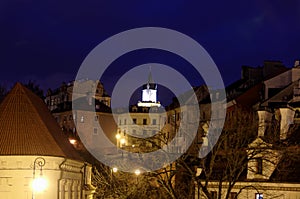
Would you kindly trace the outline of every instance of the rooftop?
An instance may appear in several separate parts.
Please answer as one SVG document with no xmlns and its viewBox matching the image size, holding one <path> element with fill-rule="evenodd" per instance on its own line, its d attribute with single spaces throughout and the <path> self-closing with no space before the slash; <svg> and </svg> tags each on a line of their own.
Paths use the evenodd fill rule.
<svg viewBox="0 0 300 199">
<path fill-rule="evenodd" d="M 1 124 L 0 129 L 0 155 L 39 155 L 63 157 L 72 159 L 81 160 L 80 157 L 62 133 L 60 128 L 41 99 L 28 89 L 19 83 L 18 82 L 5 98 L 0 105 L 0 120 Z"/>
</svg>

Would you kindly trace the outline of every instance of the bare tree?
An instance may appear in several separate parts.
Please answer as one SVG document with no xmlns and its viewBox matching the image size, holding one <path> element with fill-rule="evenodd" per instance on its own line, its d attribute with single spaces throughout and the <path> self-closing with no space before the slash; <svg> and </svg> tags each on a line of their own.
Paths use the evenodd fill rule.
<svg viewBox="0 0 300 199">
<path fill-rule="evenodd" d="M 0 85 L 0 102 L 3 100 L 6 95 L 8 91 L 7 92 L 7 87 L 3 85 Z"/>
<path fill-rule="evenodd" d="M 44 91 L 40 88 L 40 84 L 39 86 L 35 81 L 30 80 L 25 84 L 23 85 L 26 87 L 38 96 L 43 99 L 44 97 Z"/>
</svg>

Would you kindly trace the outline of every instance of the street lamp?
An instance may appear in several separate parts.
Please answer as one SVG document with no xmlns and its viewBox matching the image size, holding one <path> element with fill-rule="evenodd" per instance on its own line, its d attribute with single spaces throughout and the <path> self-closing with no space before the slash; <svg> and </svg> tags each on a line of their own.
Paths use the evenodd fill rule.
<svg viewBox="0 0 300 199">
<path fill-rule="evenodd" d="M 139 182 L 138 177 L 141 173 L 142 172 L 138 169 L 136 169 L 134 173 L 135 173 L 136 177 L 136 182 L 138 183 Z"/>
<path fill-rule="evenodd" d="M 139 176 L 141 172 L 139 171 L 141 170 L 137 169 L 135 171 L 135 175 Z"/>
<path fill-rule="evenodd" d="M 42 169 L 42 168 L 45 164 L 45 159 L 41 157 L 37 157 L 34 161 L 33 168 L 33 175 L 32 190 L 33 188 L 32 199 L 36 198 L 35 197 L 35 193 L 37 192 L 41 192 L 45 190 L 47 186 L 47 182 L 45 178 L 43 178 Z M 37 178 L 36 175 L 36 169 L 40 169 L 40 174 Z"/>
<path fill-rule="evenodd" d="M 121 136 L 118 132 L 115 137 L 116 137 L 117 141 L 117 147 L 119 147 L 119 141 L 121 137 Z"/>
<path fill-rule="evenodd" d="M 125 145 L 126 141 L 125 138 L 123 138 L 120 140 L 121 146 Z"/>
<path fill-rule="evenodd" d="M 119 169 L 115 167 L 113 168 L 112 169 L 113 173 L 116 173 L 118 170 Z"/>
</svg>

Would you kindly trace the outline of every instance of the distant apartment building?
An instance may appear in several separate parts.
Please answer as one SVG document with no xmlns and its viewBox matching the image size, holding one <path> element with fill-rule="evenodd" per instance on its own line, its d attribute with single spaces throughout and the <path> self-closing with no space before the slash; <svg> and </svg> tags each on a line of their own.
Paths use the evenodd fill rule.
<svg viewBox="0 0 300 199">
<path fill-rule="evenodd" d="M 72 109 L 72 100 L 76 101 L 78 99 L 85 99 L 87 103 L 91 104 L 91 103 L 95 104 L 95 107 L 97 111 L 101 110 L 105 110 L 109 109 L 110 105 L 111 98 L 105 91 L 103 85 L 100 81 L 90 80 L 80 80 L 80 84 L 75 84 L 81 87 L 76 89 L 77 93 L 73 93 L 74 82 L 67 83 L 67 84 L 63 82 L 61 86 L 54 90 L 49 89 L 47 93 L 44 101 L 64 133 L 72 139 L 78 137 L 74 121 L 76 119 L 76 115 L 73 114 Z M 94 93 L 94 96 L 91 94 Z"/>
</svg>

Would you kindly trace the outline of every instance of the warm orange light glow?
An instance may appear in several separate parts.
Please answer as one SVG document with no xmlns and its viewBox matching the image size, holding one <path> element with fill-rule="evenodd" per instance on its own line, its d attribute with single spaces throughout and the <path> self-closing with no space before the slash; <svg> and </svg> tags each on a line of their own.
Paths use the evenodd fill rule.
<svg viewBox="0 0 300 199">
<path fill-rule="evenodd" d="M 123 137 L 120 141 L 120 142 L 123 146 L 126 142 L 126 141 Z"/>
<path fill-rule="evenodd" d="M 35 178 L 32 183 L 32 187 L 35 193 L 36 192 L 41 192 L 45 190 L 47 186 L 47 184 L 48 184 L 46 179 L 41 176 L 42 177 Z"/>
<path fill-rule="evenodd" d="M 139 173 L 141 173 L 139 169 L 138 169 L 136 170 L 135 171 L 135 175 L 137 175 L 137 176 L 141 174 Z"/>
<path fill-rule="evenodd" d="M 115 167 L 111 170 L 115 173 L 118 171 L 118 168 Z"/>
<path fill-rule="evenodd" d="M 77 141 L 74 139 L 69 139 L 69 141 L 72 145 L 76 144 Z"/>
<path fill-rule="evenodd" d="M 120 134 L 117 134 L 116 137 L 116 139 L 120 139 L 121 138 Z"/>
</svg>

